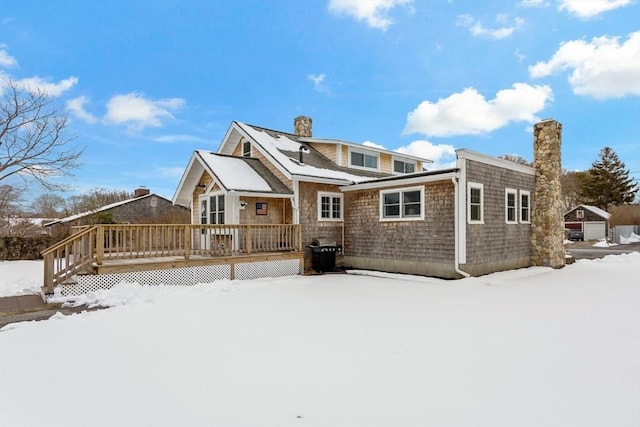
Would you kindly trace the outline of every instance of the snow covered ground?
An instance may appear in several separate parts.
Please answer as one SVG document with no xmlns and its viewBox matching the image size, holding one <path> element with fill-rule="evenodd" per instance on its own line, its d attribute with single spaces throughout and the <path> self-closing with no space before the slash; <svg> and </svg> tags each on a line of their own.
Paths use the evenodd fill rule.
<svg viewBox="0 0 640 427">
<path fill-rule="evenodd" d="M 124 283 L 109 291 L 88 295 L 85 301 L 113 308 L 68 316 L 58 315 L 48 321 L 15 323 L 0 330 L 0 426 L 127 426 L 131 425 L 190 426 L 398 426 L 639 426 L 640 417 L 640 253 L 635 253 L 581 261 L 560 270 L 530 268 L 455 281 L 405 276 L 331 275 L 204 284 L 191 287 L 144 287 Z M 23 277 L 3 275 L 20 271 L 2 266 L 3 280 L 22 281 Z"/>
<path fill-rule="evenodd" d="M 16 295 L 26 295 L 39 293 L 42 285 L 44 270 L 42 259 L 33 261 L 28 260 L 26 261 L 0 261 L 0 297 Z"/>
</svg>

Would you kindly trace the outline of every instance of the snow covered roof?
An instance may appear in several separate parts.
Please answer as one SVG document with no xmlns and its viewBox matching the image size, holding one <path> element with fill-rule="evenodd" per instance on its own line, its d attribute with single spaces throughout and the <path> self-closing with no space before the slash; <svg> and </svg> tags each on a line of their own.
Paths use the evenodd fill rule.
<svg viewBox="0 0 640 427">
<path fill-rule="evenodd" d="M 584 208 L 601 217 L 608 220 L 611 216 L 611 214 L 595 206 L 589 205 L 579 205 L 565 213 L 565 215 L 569 213 L 574 211 L 579 208 Z"/>
<path fill-rule="evenodd" d="M 116 207 L 124 205 L 130 203 L 134 201 L 140 200 L 151 196 L 160 197 L 154 194 L 148 194 L 140 197 L 128 199 L 103 206 L 94 210 L 87 211 L 52 221 L 43 225 L 45 227 L 60 223 L 63 224 L 97 213 L 112 209 Z"/>
<path fill-rule="evenodd" d="M 265 151 L 281 168 L 284 174 L 290 177 L 297 176 L 302 177 L 319 178 L 342 181 L 344 183 L 358 182 L 388 175 L 377 172 L 355 170 L 339 166 L 321 154 L 310 145 L 302 142 L 300 138 L 292 134 L 268 129 L 235 121 L 231 126 L 236 125 L 239 131 Z M 305 151 L 303 155 L 303 163 L 299 163 L 299 152 L 302 147 Z"/>
<path fill-rule="evenodd" d="M 195 188 L 205 170 L 215 180 L 224 191 L 231 191 L 241 193 L 251 193 L 270 194 L 282 196 L 290 196 L 293 192 L 256 158 L 237 157 L 220 154 L 204 150 L 195 150 L 172 200 L 175 204 L 188 206 Z"/>
</svg>

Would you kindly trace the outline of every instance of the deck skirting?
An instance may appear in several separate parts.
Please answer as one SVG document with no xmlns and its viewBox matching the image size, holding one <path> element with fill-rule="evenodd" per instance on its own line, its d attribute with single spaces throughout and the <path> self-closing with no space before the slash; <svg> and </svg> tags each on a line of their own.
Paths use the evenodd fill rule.
<svg viewBox="0 0 640 427">
<path fill-rule="evenodd" d="M 299 253 L 280 253 L 278 254 L 264 254 L 252 256 L 180 260 L 174 259 L 163 260 L 155 259 L 139 260 L 105 264 L 96 267 L 98 274 L 87 274 L 74 276 L 74 280 L 66 282 L 58 287 L 63 296 L 79 295 L 103 289 L 108 289 L 122 282 L 149 285 L 168 285 L 189 286 L 201 283 L 208 283 L 224 279 L 235 280 L 243 280 L 267 277 L 282 277 L 300 274 L 302 270 L 303 254 Z"/>
</svg>

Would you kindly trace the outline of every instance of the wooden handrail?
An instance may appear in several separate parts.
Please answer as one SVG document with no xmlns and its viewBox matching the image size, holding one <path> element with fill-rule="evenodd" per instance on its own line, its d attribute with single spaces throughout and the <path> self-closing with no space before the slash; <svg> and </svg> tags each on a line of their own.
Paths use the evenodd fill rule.
<svg viewBox="0 0 640 427">
<path fill-rule="evenodd" d="M 80 272 L 89 273 L 106 261 L 156 257 L 183 257 L 187 259 L 194 256 L 205 257 L 223 257 L 271 252 L 302 251 L 302 233 L 300 225 L 290 224 L 224 224 L 220 225 L 192 224 L 100 224 L 85 229 L 68 237 L 42 252 L 44 259 L 44 287 L 47 292 L 53 292 L 54 287 Z"/>
</svg>

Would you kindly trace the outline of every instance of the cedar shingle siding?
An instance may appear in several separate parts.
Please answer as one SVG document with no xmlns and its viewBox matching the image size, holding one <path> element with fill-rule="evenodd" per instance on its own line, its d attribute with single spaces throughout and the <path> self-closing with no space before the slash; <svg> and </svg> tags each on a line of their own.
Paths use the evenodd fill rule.
<svg viewBox="0 0 640 427">
<path fill-rule="evenodd" d="M 380 213 L 380 189 L 345 192 L 345 231 L 345 264 L 359 268 L 368 268 L 387 271 L 432 275 L 446 277 L 454 277 L 453 265 L 454 261 L 454 194 L 453 183 L 447 182 L 425 184 L 424 206 L 425 212 L 424 220 L 414 221 L 393 221 L 385 222 L 379 221 Z M 406 186 L 384 188 L 384 190 Z"/>
<path fill-rule="evenodd" d="M 533 197 L 535 176 L 512 170 L 501 168 L 467 159 L 466 182 L 482 183 L 484 187 L 484 224 L 467 224 L 467 251 L 466 264 L 462 269 L 474 275 L 510 268 L 524 267 L 529 265 L 531 223 L 507 224 L 505 220 L 505 189 L 510 188 L 518 190 L 516 215 L 519 220 L 520 198 L 520 190 L 530 191 L 530 210 L 535 201 Z"/>
</svg>

